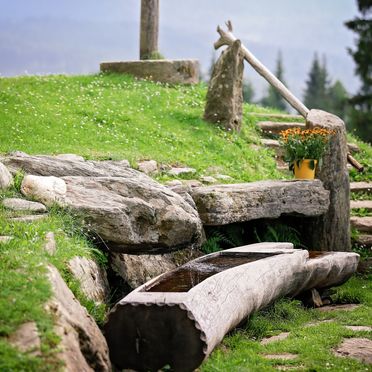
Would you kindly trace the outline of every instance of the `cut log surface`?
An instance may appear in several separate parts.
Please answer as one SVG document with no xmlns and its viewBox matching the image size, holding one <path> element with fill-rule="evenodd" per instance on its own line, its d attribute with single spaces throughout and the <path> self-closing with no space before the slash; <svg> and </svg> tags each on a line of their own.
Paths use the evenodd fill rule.
<svg viewBox="0 0 372 372">
<path fill-rule="evenodd" d="M 372 183 L 370 182 L 354 182 L 350 183 L 350 191 L 353 192 L 359 192 L 372 193 Z"/>
<path fill-rule="evenodd" d="M 105 335 L 109 346 L 111 359 L 118 368 L 140 370 L 157 370 L 168 364 L 175 371 L 194 371 L 227 333 L 249 315 L 283 296 L 295 296 L 306 290 L 325 288 L 343 283 L 355 272 L 360 256 L 354 253 L 334 252 L 311 252 L 293 249 L 293 245 L 289 243 L 260 243 L 211 254 L 197 259 L 171 272 L 162 275 L 137 288 L 115 305 L 109 315 L 105 327 Z"/>
<path fill-rule="evenodd" d="M 350 221 L 351 226 L 359 231 L 368 233 L 372 233 L 372 217 L 352 217 L 351 216 Z"/>
<path fill-rule="evenodd" d="M 351 202 L 350 200 L 350 205 L 351 209 L 364 209 L 368 211 L 372 211 L 372 200 L 352 200 Z"/>
<path fill-rule="evenodd" d="M 236 222 L 242 222 L 264 218 L 277 218 L 284 214 L 288 215 L 317 216 L 324 214 L 328 210 L 329 202 L 329 192 L 323 188 L 322 182 L 318 180 L 308 181 L 297 181 L 263 181 L 240 184 L 219 185 L 195 188 L 191 192 L 203 224 L 208 225 L 223 225 Z"/>
</svg>

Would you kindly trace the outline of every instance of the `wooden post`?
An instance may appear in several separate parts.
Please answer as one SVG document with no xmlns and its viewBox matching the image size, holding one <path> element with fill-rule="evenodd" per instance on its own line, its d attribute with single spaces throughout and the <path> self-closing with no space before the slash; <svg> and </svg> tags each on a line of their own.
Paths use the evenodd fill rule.
<svg viewBox="0 0 372 372">
<path fill-rule="evenodd" d="M 158 52 L 158 45 L 159 23 L 159 0 L 141 0 L 141 11 L 140 34 L 140 60 L 151 59 L 151 55 L 155 52 Z"/>
</svg>

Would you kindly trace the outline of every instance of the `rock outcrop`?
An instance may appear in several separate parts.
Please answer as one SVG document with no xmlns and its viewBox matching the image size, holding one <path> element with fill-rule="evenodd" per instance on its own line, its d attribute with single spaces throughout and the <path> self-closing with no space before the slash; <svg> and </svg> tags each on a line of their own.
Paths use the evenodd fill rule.
<svg viewBox="0 0 372 372">
<path fill-rule="evenodd" d="M 222 225 L 264 218 L 277 218 L 283 215 L 314 216 L 318 216 L 323 214 L 328 210 L 329 204 L 329 192 L 323 188 L 322 184 L 319 180 L 309 181 L 300 181 L 264 181 L 241 184 L 234 184 L 210 186 L 195 188 L 191 190 L 191 194 L 197 206 L 201 218 L 204 225 Z"/>
<path fill-rule="evenodd" d="M 60 349 L 59 357 L 64 363 L 67 371 L 100 371 L 102 372 L 111 371 L 111 365 L 106 341 L 93 319 L 77 300 L 64 281 L 55 267 L 50 265 L 48 268 L 48 278 L 52 287 L 53 297 L 46 305 L 47 311 L 53 314 L 55 321 L 55 331 L 61 340 L 59 345 Z"/>
<path fill-rule="evenodd" d="M 241 43 L 238 39 L 233 45 L 225 50 L 217 61 L 214 67 L 211 79 L 209 84 L 204 115 L 204 119 L 210 122 L 219 124 L 227 130 L 234 130 L 239 131 L 241 127 L 242 117 L 242 111 L 243 95 L 242 91 L 244 64 L 243 61 L 244 57 L 240 50 L 241 48 Z"/>
<path fill-rule="evenodd" d="M 97 303 L 104 303 L 108 300 L 109 296 L 110 289 L 105 270 L 97 264 L 94 260 L 84 257 L 75 257 L 69 261 L 67 265 L 69 270 L 75 279 L 80 283 L 80 287 L 81 291 L 85 294 L 87 298 Z"/>
<path fill-rule="evenodd" d="M 26 176 L 22 184 L 22 192 L 27 196 L 31 196 L 48 205 L 55 203 L 68 207 L 74 212 L 84 216 L 85 223 L 96 234 L 108 244 L 109 248 L 113 251 L 125 253 L 146 253 L 165 252 L 193 246 L 197 247 L 201 244 L 202 234 L 202 225 L 197 211 L 180 196 L 138 171 L 131 170 L 130 176 L 124 177 L 66 177 L 62 178 L 50 177 Z M 50 182 L 51 178 L 52 184 L 58 187 L 44 187 L 45 181 Z M 39 190 L 48 190 L 42 194 Z"/>
</svg>

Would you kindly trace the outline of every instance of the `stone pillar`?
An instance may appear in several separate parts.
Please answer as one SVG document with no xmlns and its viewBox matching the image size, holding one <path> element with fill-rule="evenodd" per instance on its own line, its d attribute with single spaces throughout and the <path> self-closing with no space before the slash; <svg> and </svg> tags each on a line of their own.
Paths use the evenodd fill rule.
<svg viewBox="0 0 372 372">
<path fill-rule="evenodd" d="M 330 206 L 327 213 L 321 217 L 317 218 L 309 230 L 312 236 L 312 248 L 317 250 L 330 251 L 351 251 L 350 232 L 350 188 L 349 177 L 347 167 L 347 145 L 345 124 L 341 119 L 334 115 L 320 110 L 311 110 L 306 118 L 306 124 L 308 128 L 320 127 L 336 131 L 331 139 L 329 148 L 323 158 L 323 164 L 318 174 L 318 178 L 322 181 L 325 188 L 330 191 Z"/>
<path fill-rule="evenodd" d="M 206 105 L 204 115 L 204 119 L 210 122 L 218 124 L 222 126 L 227 130 L 233 130 L 240 131 L 242 119 L 242 112 L 243 94 L 242 90 L 244 63 L 243 62 L 244 57 L 241 51 L 241 40 L 237 40 L 223 52 L 215 64 L 209 85 L 206 100 Z"/>
<path fill-rule="evenodd" d="M 151 58 L 151 56 L 154 52 L 158 52 L 158 45 L 159 23 L 159 0 L 141 0 L 141 11 L 140 34 L 140 59 L 142 60 Z"/>
</svg>

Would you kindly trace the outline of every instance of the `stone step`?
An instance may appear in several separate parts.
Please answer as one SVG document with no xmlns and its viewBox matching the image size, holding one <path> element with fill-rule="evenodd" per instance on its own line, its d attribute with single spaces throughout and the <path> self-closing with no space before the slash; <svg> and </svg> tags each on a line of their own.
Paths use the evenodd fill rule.
<svg viewBox="0 0 372 372">
<path fill-rule="evenodd" d="M 351 182 L 350 185 L 350 191 L 355 192 L 364 192 L 370 194 L 372 193 L 372 183 L 370 182 Z"/>
<path fill-rule="evenodd" d="M 353 239 L 358 245 L 362 245 L 366 247 L 372 247 L 372 235 L 366 234 L 359 234 L 357 238 Z"/>
<path fill-rule="evenodd" d="M 359 231 L 368 233 L 372 233 L 372 217 L 355 217 L 353 216 L 350 218 L 350 222 L 351 226 Z"/>
<path fill-rule="evenodd" d="M 258 127 L 265 133 L 274 134 L 279 134 L 280 131 L 285 130 L 291 128 L 299 127 L 304 129 L 305 127 L 305 123 L 295 122 L 281 122 L 265 121 L 261 121 L 257 123 Z"/>
<path fill-rule="evenodd" d="M 261 117 L 273 119 L 287 119 L 300 120 L 304 120 L 304 119 L 301 115 L 283 114 L 264 113 L 258 113 L 252 112 L 247 114 L 253 116 L 260 118 Z"/>
<path fill-rule="evenodd" d="M 323 215 L 328 210 L 329 202 L 329 192 L 325 190 L 320 180 L 303 181 L 297 180 L 295 181 L 263 181 L 240 184 L 219 185 L 202 187 L 198 187 L 191 190 L 191 195 L 195 202 L 202 222 L 206 225 L 222 225 L 264 218 L 277 218 L 282 215 L 311 216 L 316 216 Z"/>
<path fill-rule="evenodd" d="M 350 203 L 350 208 L 353 209 L 364 209 L 368 211 L 372 211 L 372 200 L 351 200 Z"/>
<path fill-rule="evenodd" d="M 271 148 L 280 153 L 284 152 L 283 151 L 281 146 L 280 145 L 278 140 L 270 139 L 261 139 L 261 143 L 266 147 Z M 350 143 L 348 143 L 348 150 L 352 153 L 359 152 L 360 150 L 358 146 Z"/>
</svg>

